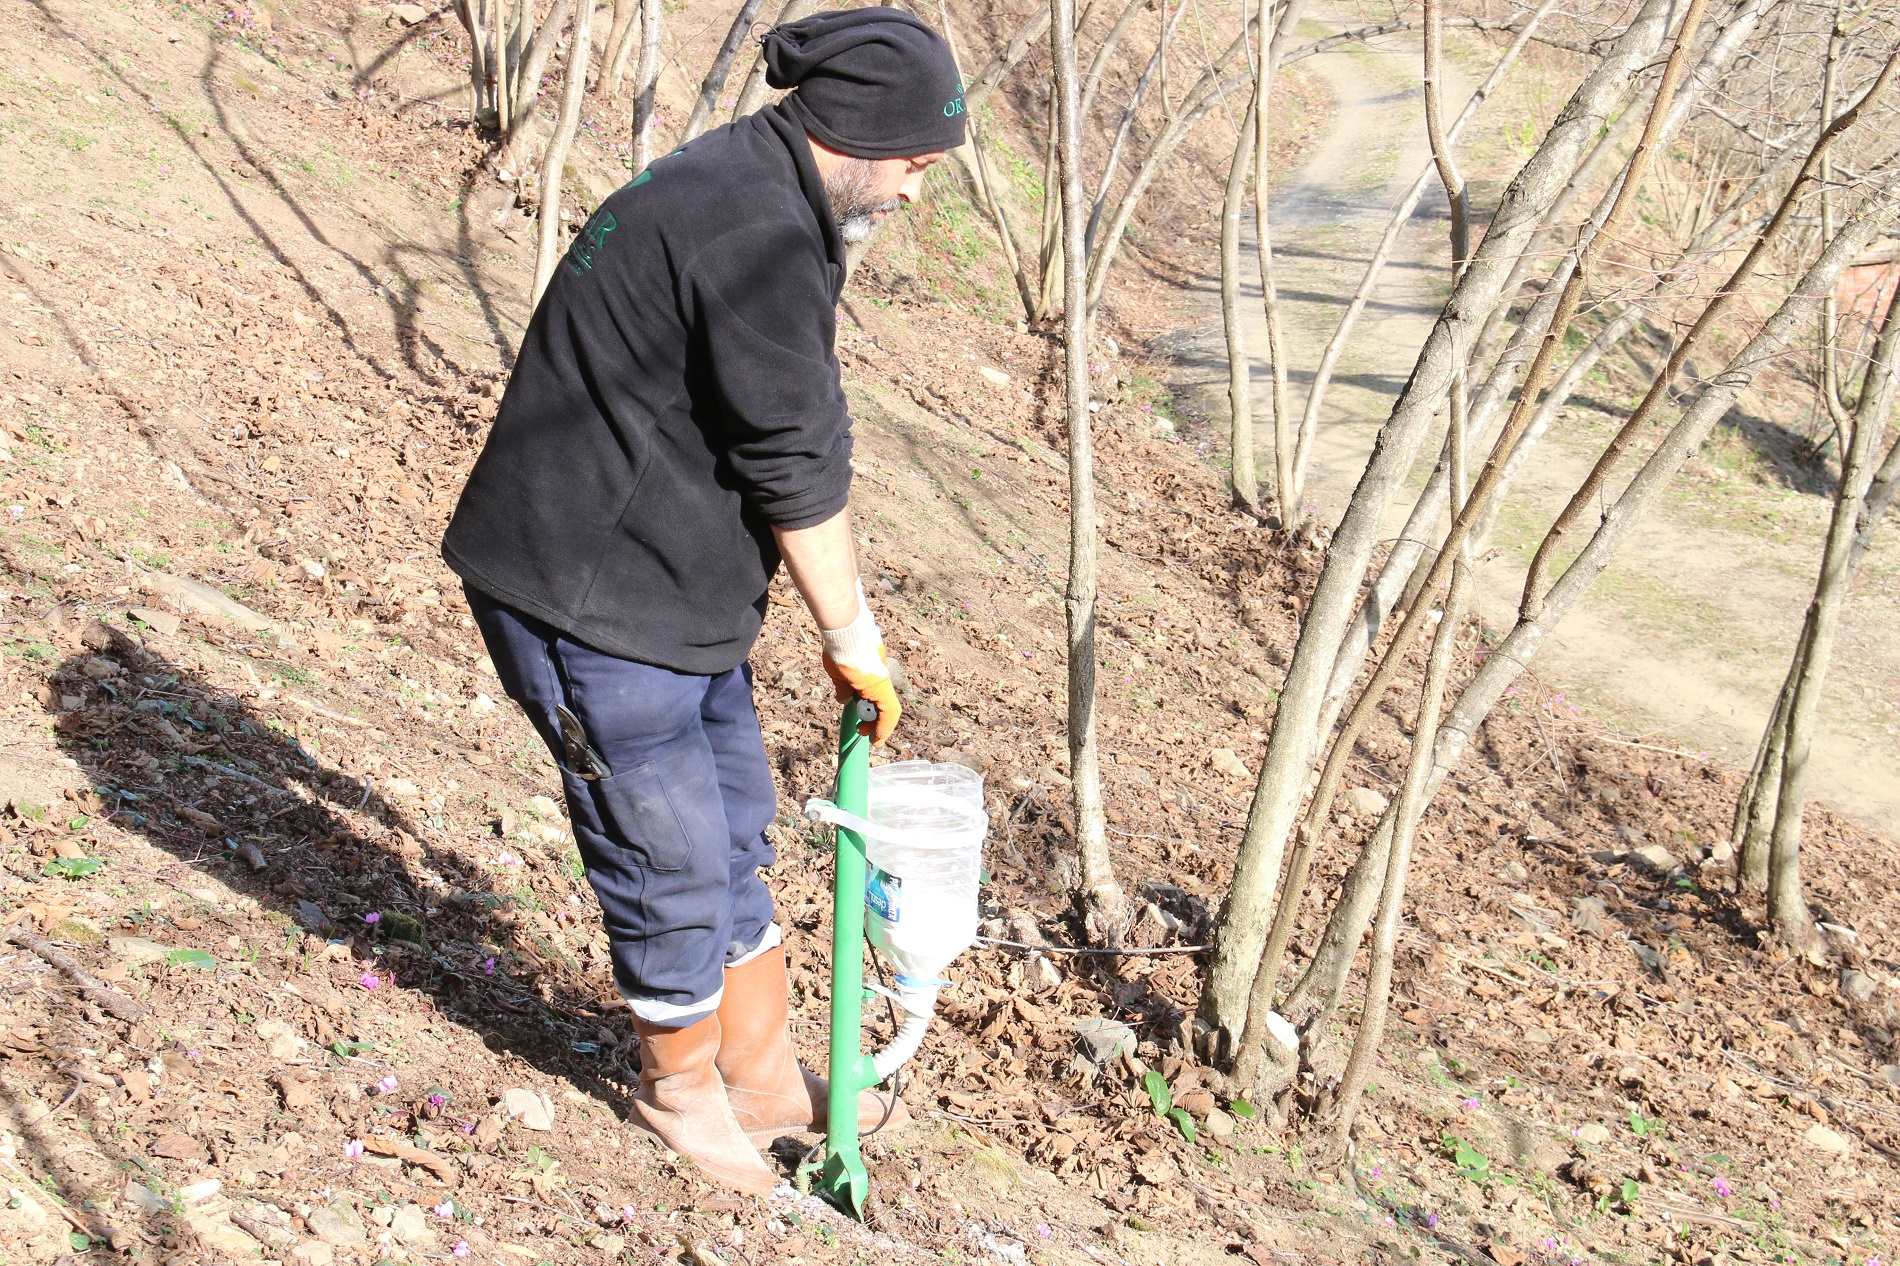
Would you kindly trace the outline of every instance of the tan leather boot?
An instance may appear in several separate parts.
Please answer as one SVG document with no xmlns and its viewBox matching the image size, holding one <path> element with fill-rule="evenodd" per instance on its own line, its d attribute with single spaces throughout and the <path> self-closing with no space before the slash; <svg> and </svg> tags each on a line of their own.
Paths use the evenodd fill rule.
<svg viewBox="0 0 1900 1266">
<path fill-rule="evenodd" d="M 693 1161 L 711 1180 L 748 1194 L 767 1195 L 778 1181 L 738 1123 L 714 1062 L 721 1043 L 721 1022 L 716 1014 L 682 1028 L 667 1028 L 634 1019 L 641 1046 L 640 1087 L 633 1104 L 635 1118 L 678 1154 Z"/>
<path fill-rule="evenodd" d="M 789 1035 L 788 984 L 783 946 L 776 946 L 725 972 L 724 994 L 718 1013 L 722 1033 L 716 1063 L 735 1117 L 752 1141 L 762 1145 L 781 1135 L 809 1130 L 823 1131 L 828 1113 L 827 1081 L 800 1068 Z M 866 1133 L 891 1130 L 908 1122 L 909 1115 L 901 1100 L 886 1092 L 867 1090 L 859 1096 L 860 1128 Z"/>
</svg>

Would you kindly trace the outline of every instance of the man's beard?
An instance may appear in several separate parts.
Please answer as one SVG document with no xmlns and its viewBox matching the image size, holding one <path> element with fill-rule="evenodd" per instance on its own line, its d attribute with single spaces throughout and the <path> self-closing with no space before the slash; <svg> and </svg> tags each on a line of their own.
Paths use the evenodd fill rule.
<svg viewBox="0 0 1900 1266">
<path fill-rule="evenodd" d="M 874 185 L 874 169 L 872 164 L 863 159 L 850 159 L 839 167 L 825 182 L 825 192 L 842 239 L 847 243 L 860 243 L 868 239 L 875 225 L 874 216 L 899 209 L 901 202 L 897 199 L 879 200 Z"/>
</svg>

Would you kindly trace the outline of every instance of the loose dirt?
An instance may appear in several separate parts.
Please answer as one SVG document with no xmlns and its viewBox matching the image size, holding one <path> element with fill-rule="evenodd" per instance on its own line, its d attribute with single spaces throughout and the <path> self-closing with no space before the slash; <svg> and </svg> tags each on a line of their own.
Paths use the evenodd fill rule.
<svg viewBox="0 0 1900 1266">
<path fill-rule="evenodd" d="M 879 1206 L 862 1228 L 785 1189 L 766 1202 L 727 1199 L 627 1123 L 631 1040 L 544 750 L 497 687 L 435 544 L 500 395 L 530 267 L 514 193 L 472 173 L 481 149 L 455 105 L 451 18 L 314 1 L 263 9 L 39 0 L 0 33 L 13 217 L 6 226 L 0 554 L 0 955 L 0 1258 L 10 1261 L 401 1263 L 1119 1263 L 1853 1259 L 1889 1253 L 1900 1133 L 1890 847 L 1821 807 L 1810 824 L 1814 899 L 1854 935 L 1826 968 L 1755 947 L 1759 906 L 1728 894 L 1714 851 L 1734 773 L 1599 739 L 1532 681 L 1499 712 L 1425 823 L 1390 1041 L 1350 1164 L 1329 1168 L 1180 1052 L 1210 918 L 1224 891 L 1279 675 L 1316 562 L 1236 516 L 1134 340 L 1095 349 L 1103 548 L 1099 722 L 1114 859 L 1139 908 L 1129 943 L 1184 952 L 1138 958 L 974 948 L 903 1091 L 919 1124 L 868 1146 Z M 896 754 L 961 760 L 985 771 L 992 817 L 984 935 L 1077 949 L 1063 718 L 1065 483 L 1056 344 L 980 298 L 951 223 L 920 217 L 876 251 L 850 292 L 839 347 L 857 421 L 861 534 L 874 603 L 911 682 Z M 782 802 L 771 881 L 789 934 L 795 1040 L 811 1061 L 824 1047 L 829 843 L 795 809 L 829 787 L 835 704 L 795 597 L 781 589 L 752 662 Z M 1205 205 L 1161 203 L 1109 328 L 1158 331 Z M 1383 716 L 1351 763 L 1351 784 L 1392 792 L 1401 733 Z M 1319 876 L 1336 877 L 1369 824 L 1343 810 L 1329 828 Z M 688 9 L 681 64 L 698 64 L 723 29 L 719 14 Z M 1077 1023 L 1125 1022 L 1134 1050 L 1089 1053 Z M 1188 172 L 1213 171 L 1232 137 L 1211 134 Z M 613 145 L 586 139 L 586 171 L 612 170 Z M 1157 1114 L 1152 1071 L 1193 1128 Z M 772 1154 L 788 1180 L 811 1138 Z"/>
</svg>

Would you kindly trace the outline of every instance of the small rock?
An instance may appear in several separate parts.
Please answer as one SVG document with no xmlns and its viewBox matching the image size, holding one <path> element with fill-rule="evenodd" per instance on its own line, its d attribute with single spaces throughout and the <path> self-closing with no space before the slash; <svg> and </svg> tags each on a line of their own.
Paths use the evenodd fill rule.
<svg viewBox="0 0 1900 1266">
<path fill-rule="evenodd" d="M 470 711 L 476 715 L 486 715 L 495 711 L 499 707 L 493 698 L 484 693 L 477 693 L 471 701 L 469 707 Z"/>
<path fill-rule="evenodd" d="M 306 1215 L 305 1223 L 309 1230 L 327 1245 L 351 1248 L 358 1248 L 367 1245 L 367 1233 L 362 1219 L 347 1201 L 340 1197 Z"/>
<path fill-rule="evenodd" d="M 237 856 L 253 871 L 261 871 L 269 865 L 265 856 L 255 843 L 245 842 L 238 847 Z"/>
<path fill-rule="evenodd" d="M 1846 1154 L 1850 1149 L 1850 1141 L 1842 1134 L 1820 1123 L 1816 1123 L 1803 1134 L 1803 1141 L 1815 1150 L 1833 1154 Z"/>
<path fill-rule="evenodd" d="M 1000 387 L 1007 387 L 1012 382 L 1011 377 L 1008 373 L 989 366 L 980 366 L 977 371 L 981 377 L 993 385 Z"/>
<path fill-rule="evenodd" d="M 1666 876 L 1674 872 L 1679 866 L 1678 859 L 1662 845 L 1650 844 L 1632 850 L 1625 856 L 1625 860 L 1642 869 L 1658 875 Z"/>
<path fill-rule="evenodd" d="M 1237 1125 L 1233 1118 L 1217 1107 L 1207 1113 L 1201 1127 L 1203 1133 L 1213 1138 L 1227 1138 L 1236 1133 Z"/>
<path fill-rule="evenodd" d="M 296 921 L 307 930 L 320 933 L 329 926 L 329 918 L 319 906 L 307 899 L 300 899 L 295 903 L 294 912 Z"/>
<path fill-rule="evenodd" d="M 421 788 L 415 781 L 404 778 L 393 778 L 383 782 L 383 787 L 390 795 L 407 799 L 415 799 L 421 795 Z"/>
<path fill-rule="evenodd" d="M 169 637 L 177 634 L 181 626 L 180 617 L 173 613 L 150 607 L 136 606 L 128 609 L 127 614 L 133 618 L 143 623 L 160 635 Z"/>
<path fill-rule="evenodd" d="M 181 1132 L 172 1132 L 161 1137 L 152 1144 L 148 1150 L 151 1155 L 159 1158 L 183 1161 L 208 1161 L 209 1151 L 201 1141 Z"/>
<path fill-rule="evenodd" d="M 1732 844 L 1726 839 L 1716 841 L 1709 846 L 1707 853 L 1707 860 L 1714 863 L 1724 865 L 1732 863 L 1734 859 L 1734 850 Z"/>
<path fill-rule="evenodd" d="M 1111 1019 L 1098 1017 L 1080 1020 L 1075 1023 L 1076 1036 L 1083 1053 L 1097 1066 L 1105 1065 L 1125 1053 L 1130 1055 L 1136 1050 L 1137 1041 L 1135 1031 L 1125 1023 Z"/>
<path fill-rule="evenodd" d="M 501 1107 L 507 1115 L 519 1121 L 523 1128 L 538 1131 L 551 1131 L 554 1126 L 555 1109 L 551 1101 L 544 1093 L 522 1088 L 515 1088 L 505 1091 L 501 1099 Z"/>
<path fill-rule="evenodd" d="M 1862 971 L 1850 968 L 1841 972 L 1839 986 L 1843 996 L 1856 1003 L 1865 1003 L 1874 998 L 1878 991 L 1878 984 L 1873 977 Z"/>
<path fill-rule="evenodd" d="M 280 1020 L 264 1019 L 258 1021 L 253 1028 L 256 1035 L 267 1044 L 267 1052 L 273 1059 L 286 1060 L 294 1058 L 302 1052 L 306 1044 L 304 1039 L 288 1024 Z"/>
<path fill-rule="evenodd" d="M 1514 884 L 1525 884 L 1529 879 L 1529 870 L 1521 861 L 1513 860 L 1504 866 L 1503 875 L 1506 882 Z"/>
<path fill-rule="evenodd" d="M 1573 927 L 1586 934 L 1599 936 L 1603 934 L 1604 920 L 1607 916 L 1607 907 L 1603 899 L 1596 897 L 1579 897 L 1573 899 L 1570 920 Z"/>
<path fill-rule="evenodd" d="M 1365 787 L 1353 787 L 1344 792 L 1344 799 L 1354 812 L 1364 816 L 1378 816 L 1385 813 L 1390 803 L 1388 797 L 1374 789 Z"/>
<path fill-rule="evenodd" d="M 146 938 L 127 936 L 108 937 L 108 948 L 115 958 L 131 967 L 138 967 L 163 959 L 170 952 L 168 948 Z"/>
<path fill-rule="evenodd" d="M 297 1245 L 290 1250 L 289 1260 L 297 1266 L 333 1266 L 335 1259 L 335 1251 L 330 1244 L 317 1240 L 311 1240 Z"/>
<path fill-rule="evenodd" d="M 554 818 L 559 816 L 560 808 L 551 798 L 545 795 L 536 795 L 529 799 L 526 806 L 527 812 L 541 818 Z"/>
<path fill-rule="evenodd" d="M 324 564 L 317 560 L 307 558 L 300 561 L 299 565 L 306 577 L 312 580 L 322 580 L 327 574 L 327 569 Z"/>
<path fill-rule="evenodd" d="M 1218 772 L 1238 780 L 1251 780 L 1253 775 L 1249 768 L 1232 749 L 1222 747 L 1211 750 L 1207 758 L 1209 766 Z"/>
<path fill-rule="evenodd" d="M 176 1192 L 177 1198 L 187 1204 L 201 1203 L 210 1199 L 222 1190 L 222 1182 L 217 1179 L 207 1179 L 178 1188 Z"/>
<path fill-rule="evenodd" d="M 1604 1125 L 1598 1122 L 1589 1122 L 1578 1128 L 1575 1134 L 1579 1141 L 1594 1146 L 1601 1146 L 1609 1142 L 1611 1135 L 1610 1130 Z"/>
<path fill-rule="evenodd" d="M 418 1205 L 406 1204 L 395 1209 L 389 1223 L 390 1231 L 399 1242 L 415 1247 L 433 1246 L 435 1235 L 428 1225 L 425 1211 Z"/>
<path fill-rule="evenodd" d="M 390 14 L 405 26 L 414 26 L 426 20 L 429 15 L 429 10 L 420 4 L 401 3 L 392 5 L 389 10 Z"/>
<path fill-rule="evenodd" d="M 169 1200 L 151 1189 L 139 1183 L 128 1181 L 122 1192 L 122 1199 L 142 1211 L 150 1213 L 167 1213 L 172 1209 Z"/>
<path fill-rule="evenodd" d="M 624 1237 L 611 1234 L 603 1234 L 595 1237 L 591 1242 L 591 1247 L 600 1251 L 604 1256 L 604 1260 L 611 1261 L 618 1260 L 625 1248 L 626 1242 Z"/>
<path fill-rule="evenodd" d="M 180 610 L 210 621 L 256 632 L 276 630 L 274 622 L 211 586 L 195 580 L 162 572 L 152 572 L 145 577 L 152 589 L 167 599 Z"/>
<path fill-rule="evenodd" d="M 1038 955 L 1034 960 L 1029 973 L 1029 986 L 1037 993 L 1052 992 L 1060 986 L 1062 979 L 1061 972 L 1046 955 Z"/>
<path fill-rule="evenodd" d="M 1882 1065 L 1879 1071 L 1880 1075 L 1889 1085 L 1900 1086 L 1900 1064 L 1890 1064 Z"/>
</svg>

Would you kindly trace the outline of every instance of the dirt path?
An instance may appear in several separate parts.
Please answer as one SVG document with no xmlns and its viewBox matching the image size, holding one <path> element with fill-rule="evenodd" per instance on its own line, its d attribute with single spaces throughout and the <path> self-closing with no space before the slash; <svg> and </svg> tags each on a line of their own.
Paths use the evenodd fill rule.
<svg viewBox="0 0 1900 1266">
<path fill-rule="evenodd" d="M 1743 415 L 1679 481 L 1672 500 L 1641 530 L 1587 599 L 1543 648 L 1541 668 L 1586 725 L 1605 726 L 1629 738 L 1700 752 L 1728 765 L 1747 765 L 1783 674 L 1808 594 L 1828 508 L 1812 477 L 1780 475 L 1770 452 L 1787 438 L 1777 423 Z M 1275 200 L 1276 247 L 1295 410 L 1302 408 L 1315 367 L 1393 207 L 1429 157 L 1416 78 L 1417 44 L 1401 42 L 1378 49 L 1353 49 L 1308 63 L 1336 98 L 1336 123 Z M 1325 523 L 1336 522 L 1444 297 L 1442 197 L 1432 192 L 1404 234 L 1328 390 L 1308 501 Z M 1811 783 L 1820 797 L 1890 835 L 1900 824 L 1900 643 L 1881 634 L 1900 620 L 1900 539 L 1890 530 L 1869 559 L 1849 613 L 1826 698 L 1830 726 L 1816 746 Z M 1591 440 L 1615 423 L 1619 400 L 1577 400 L 1504 511 L 1480 571 L 1482 616 L 1493 626 L 1507 626 L 1525 560 L 1592 458 Z M 1211 419 L 1226 416 L 1224 353 L 1215 276 L 1205 278 L 1205 323 L 1182 336 L 1184 383 Z M 1266 346 L 1257 285 L 1246 290 L 1250 346 Z M 1497 177 L 1477 198 L 1479 215 L 1509 172 L 1481 170 L 1473 156 L 1474 184 Z M 1271 478 L 1270 430 L 1262 416 L 1259 470 Z M 1448 102 L 1461 104 L 1472 78 L 1462 75 L 1448 85 Z M 1255 361 L 1255 401 L 1267 401 L 1266 366 Z M 1391 510 L 1389 525 L 1395 531 L 1410 504 Z M 1760 400 L 1744 399 L 1743 410 L 1767 410 Z"/>
</svg>

